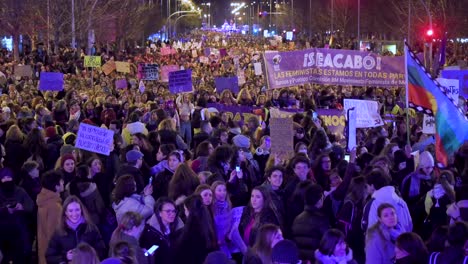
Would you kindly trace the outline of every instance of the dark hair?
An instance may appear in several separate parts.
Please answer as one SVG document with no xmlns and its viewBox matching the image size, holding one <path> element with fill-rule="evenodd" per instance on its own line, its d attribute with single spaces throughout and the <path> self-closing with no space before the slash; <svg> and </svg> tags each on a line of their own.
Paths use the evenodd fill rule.
<svg viewBox="0 0 468 264">
<path fill-rule="evenodd" d="M 440 252 L 444 250 L 446 246 L 445 245 L 445 244 L 447 240 L 448 231 L 448 227 L 446 226 L 440 226 L 435 229 L 432 233 L 430 238 L 429 239 L 426 244 L 427 247 L 429 252 Z"/>
<path fill-rule="evenodd" d="M 215 148 L 215 149 L 209 157 L 208 160 L 208 166 L 214 166 L 212 167 L 218 166 L 222 162 L 227 162 L 232 159 L 234 155 L 234 151 L 232 147 L 229 145 L 222 145 Z"/>
<path fill-rule="evenodd" d="M 323 197 L 323 189 L 320 185 L 316 184 L 312 184 L 306 188 L 304 198 L 304 203 L 305 205 L 314 207 Z"/>
<path fill-rule="evenodd" d="M 159 147 L 159 151 L 164 155 L 167 157 L 169 154 L 177 149 L 175 145 L 173 144 L 161 144 Z"/>
<path fill-rule="evenodd" d="M 262 186 L 257 186 L 252 189 L 252 193 L 255 190 L 259 191 L 262 194 L 263 198 L 263 207 L 261 212 L 260 213 L 266 209 L 273 209 L 272 206 L 272 202 L 270 193 L 266 187 Z M 251 202 L 249 202 L 249 206 L 251 206 Z"/>
<path fill-rule="evenodd" d="M 423 241 L 419 235 L 415 233 L 411 232 L 407 232 L 401 234 L 397 237 L 395 245 L 396 247 L 405 251 L 409 254 L 411 259 L 416 260 L 426 259 L 427 259 L 428 251 Z M 420 263 L 426 263 L 427 261 L 428 260 L 423 261 L 419 262 Z"/>
<path fill-rule="evenodd" d="M 89 173 L 89 167 L 86 165 L 81 165 L 76 168 L 76 174 L 77 178 L 82 179 L 86 179 L 88 177 Z"/>
<path fill-rule="evenodd" d="M 126 197 L 130 196 L 136 192 L 136 185 L 135 180 L 133 176 L 129 174 L 125 175 L 123 175 L 118 178 L 116 185 L 112 193 L 112 197 L 114 201 L 117 204 Z"/>
<path fill-rule="evenodd" d="M 56 192 L 56 186 L 60 185 L 60 181 L 62 180 L 62 175 L 61 173 L 57 171 L 51 170 L 42 175 L 41 183 L 42 187 L 46 189 L 51 191 Z"/>
<path fill-rule="evenodd" d="M 183 233 L 181 235 L 181 241 L 186 241 L 188 237 L 193 237 L 194 233 L 196 234 L 200 234 L 204 241 L 199 241 L 204 248 L 209 249 L 217 248 L 218 244 L 213 221 L 211 214 L 208 208 L 204 205 L 200 196 L 198 195 L 190 195 L 184 202 L 184 206 L 189 210 L 189 215 L 185 224 Z"/>
<path fill-rule="evenodd" d="M 265 178 L 268 178 L 272 176 L 270 175 L 272 175 L 274 171 L 279 171 L 283 174 L 283 178 L 286 173 L 285 168 L 281 166 L 273 166 L 266 169 L 265 174 Z"/>
<path fill-rule="evenodd" d="M 298 155 L 294 157 L 290 164 L 291 168 L 295 169 L 293 168 L 299 163 L 303 163 L 307 164 L 307 165 L 310 169 L 310 161 L 307 157 L 300 155 Z"/>
<path fill-rule="evenodd" d="M 187 196 L 193 193 L 198 185 L 199 185 L 199 181 L 196 173 L 185 163 L 181 163 L 177 168 L 174 173 L 168 185 L 168 194 L 171 199 L 175 200 L 183 195 Z"/>
<path fill-rule="evenodd" d="M 156 202 L 154 208 L 154 214 L 159 224 L 161 229 L 161 233 L 166 234 L 167 232 L 166 227 L 163 223 L 160 215 L 158 214 L 162 211 L 165 204 L 172 204 L 177 211 L 177 207 L 173 200 L 172 200 L 167 197 L 160 197 Z M 169 224 L 170 233 L 173 234 L 176 230 L 179 221 L 178 217 L 176 217 L 174 222 Z"/>
<path fill-rule="evenodd" d="M 345 241 L 345 236 L 340 230 L 336 229 L 329 229 L 322 237 L 318 250 L 324 255 L 329 256 L 331 256 L 334 252 L 336 245 L 343 241 Z"/>
<path fill-rule="evenodd" d="M 206 140 L 205 140 L 198 145 L 196 149 L 196 157 L 203 156 L 208 156 L 209 154 L 209 147 L 210 143 L 212 145 L 210 141 Z"/>
<path fill-rule="evenodd" d="M 258 255 L 262 261 L 262 263 L 267 263 L 271 262 L 271 253 L 272 249 L 271 247 L 271 243 L 275 235 L 279 230 L 280 232 L 280 227 L 276 225 L 272 224 L 263 224 L 259 229 L 257 233 L 255 243 L 252 248 L 252 249 L 256 255 Z"/>
<path fill-rule="evenodd" d="M 391 181 L 390 177 L 381 169 L 379 168 L 373 168 L 371 172 L 367 174 L 366 179 L 368 184 L 370 185 L 374 185 L 374 187 L 377 191 L 383 187 L 390 185 Z"/>
<path fill-rule="evenodd" d="M 458 247 L 464 247 L 466 240 L 467 242 L 468 236 L 468 227 L 466 223 L 464 222 L 457 222 L 455 223 L 449 227 L 447 240 L 451 246 Z"/>
<path fill-rule="evenodd" d="M 391 204 L 387 203 L 384 203 L 380 204 L 377 210 L 377 214 L 380 219 L 382 213 L 384 209 L 390 208 L 394 210 L 396 213 L 396 211 L 395 207 Z"/>
<path fill-rule="evenodd" d="M 112 257 L 116 257 L 120 259 L 124 264 L 136 263 L 135 253 L 134 251 L 128 242 L 124 241 L 118 241 L 120 242 L 115 243 L 111 249 L 111 253 Z"/>
</svg>

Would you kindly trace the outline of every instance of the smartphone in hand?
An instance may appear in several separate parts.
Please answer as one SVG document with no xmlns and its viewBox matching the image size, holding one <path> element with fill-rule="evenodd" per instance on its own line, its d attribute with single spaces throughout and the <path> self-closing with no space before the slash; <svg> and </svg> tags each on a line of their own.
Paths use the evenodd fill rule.
<svg viewBox="0 0 468 264">
<path fill-rule="evenodd" d="M 154 245 L 143 254 L 146 256 L 150 256 L 154 254 L 154 253 L 159 247 L 158 245 Z"/>
</svg>

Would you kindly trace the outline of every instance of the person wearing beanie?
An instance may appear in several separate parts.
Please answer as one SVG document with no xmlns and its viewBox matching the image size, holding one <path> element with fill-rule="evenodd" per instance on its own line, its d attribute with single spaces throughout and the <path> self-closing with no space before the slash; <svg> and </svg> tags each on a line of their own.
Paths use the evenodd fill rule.
<svg viewBox="0 0 468 264">
<path fill-rule="evenodd" d="M 433 188 L 434 182 L 433 174 L 434 166 L 434 160 L 432 156 L 428 151 L 425 151 L 420 154 L 420 158 L 419 163 L 415 171 L 411 173 L 404 178 L 400 187 L 400 190 L 402 197 L 406 202 L 411 213 L 412 218 L 414 223 L 424 223 L 424 206 L 418 206 L 420 205 L 419 201 L 424 198 L 429 191 Z M 421 227 L 415 226 L 415 228 L 423 228 Z"/>
<path fill-rule="evenodd" d="M 279 242 L 272 248 L 272 253 L 271 257 L 272 261 L 273 264 L 298 264 L 300 261 L 298 248 L 294 242 L 290 240 L 283 240 Z"/>
<path fill-rule="evenodd" d="M 116 176 L 115 182 L 120 177 L 127 174 L 133 175 L 135 179 L 137 187 L 137 193 L 141 193 L 143 190 L 145 182 L 141 170 L 142 164 L 143 166 L 143 160 L 144 154 L 139 151 L 135 150 L 131 150 L 126 153 L 126 160 L 127 162 L 121 165 Z"/>
<path fill-rule="evenodd" d="M 73 154 L 64 154 L 64 155 L 60 157 L 60 161 L 58 170 L 62 173 L 65 184 L 66 185 L 73 179 L 76 177 L 76 173 L 75 169 L 76 165 L 76 160 Z"/>
<path fill-rule="evenodd" d="M 16 185 L 13 179 L 13 172 L 8 168 L 1 168 L 0 173 L 0 250 L 5 254 L 4 259 L 5 263 L 12 261 L 15 263 L 30 263 L 31 252 L 32 244 L 28 220 L 33 212 L 34 203 L 24 189 Z"/>
<path fill-rule="evenodd" d="M 304 211 L 295 218 L 292 227 L 292 239 L 298 246 L 300 254 L 300 259 L 304 261 L 310 261 L 314 264 L 315 259 L 314 255 L 315 251 L 319 247 L 323 234 L 330 228 L 329 217 L 322 212 L 321 209 L 323 205 L 324 198 L 323 189 L 320 185 L 313 184 L 305 189 L 305 196 L 304 200 L 305 202 Z"/>
<path fill-rule="evenodd" d="M 237 147 L 238 151 L 238 155 L 234 155 L 235 160 L 237 156 L 236 164 L 240 164 L 242 170 L 244 174 L 244 180 L 249 188 L 249 190 L 256 186 L 261 184 L 263 179 L 263 174 L 260 174 L 260 167 L 257 160 L 254 159 L 254 155 L 251 151 L 251 139 L 244 135 L 238 135 L 233 137 L 233 144 Z"/>
</svg>

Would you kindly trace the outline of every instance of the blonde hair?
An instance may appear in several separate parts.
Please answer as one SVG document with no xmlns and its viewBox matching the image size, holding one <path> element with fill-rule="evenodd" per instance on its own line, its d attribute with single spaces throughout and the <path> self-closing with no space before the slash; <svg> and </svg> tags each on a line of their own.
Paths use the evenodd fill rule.
<svg viewBox="0 0 468 264">
<path fill-rule="evenodd" d="M 13 125 L 7 130 L 6 135 L 6 141 L 10 140 L 15 141 L 22 141 L 25 139 L 25 135 L 24 134 L 17 125 Z"/>
<path fill-rule="evenodd" d="M 81 242 L 74 250 L 73 257 L 71 263 L 72 264 L 99 264 L 100 262 L 96 252 L 94 248 L 88 244 L 84 242 Z"/>
<path fill-rule="evenodd" d="M 160 124 L 158 126 L 158 130 L 166 130 L 175 131 L 176 129 L 175 124 L 173 120 L 169 118 L 167 118 L 160 122 Z"/>
</svg>

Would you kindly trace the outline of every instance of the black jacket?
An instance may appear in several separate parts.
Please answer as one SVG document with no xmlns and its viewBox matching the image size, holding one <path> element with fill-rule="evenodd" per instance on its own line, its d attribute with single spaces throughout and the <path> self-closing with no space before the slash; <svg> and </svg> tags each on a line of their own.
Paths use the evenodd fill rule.
<svg viewBox="0 0 468 264">
<path fill-rule="evenodd" d="M 78 244 L 82 242 L 86 242 L 96 250 L 96 252 L 101 260 L 106 257 L 105 245 L 99 232 L 96 226 L 92 224 L 83 223 L 78 226 L 77 230 L 73 230 L 67 227 L 64 235 L 59 233 L 56 231 L 52 237 L 49 243 L 46 253 L 46 259 L 48 264 L 52 264 L 67 263 L 66 255 L 69 250 L 76 248 Z M 86 232 L 88 225 L 92 225 L 90 227 L 91 231 Z"/>
<path fill-rule="evenodd" d="M 252 219 L 252 217 L 255 217 L 255 221 L 252 228 L 249 236 L 248 247 L 252 247 L 255 243 L 256 235 L 258 230 L 262 225 L 270 223 L 271 224 L 279 225 L 279 222 L 275 213 L 272 209 L 268 208 L 263 209 L 258 216 L 254 216 L 253 210 L 250 206 L 246 206 L 243 211 L 238 229 L 240 234 L 243 239 L 244 237 L 244 233 L 248 225 Z"/>
<path fill-rule="evenodd" d="M 174 173 L 170 171 L 166 168 L 165 170 L 157 175 L 153 181 L 153 194 L 152 194 L 155 200 L 159 199 L 161 197 L 167 197 L 168 195 L 168 191 L 169 183 L 171 180 Z"/>
<path fill-rule="evenodd" d="M 292 228 L 292 237 L 299 249 L 299 255 L 302 260 L 309 260 L 313 263 L 314 259 L 315 261 L 314 254 L 315 250 L 319 247 L 321 239 L 325 232 L 330 228 L 329 217 L 322 213 L 318 208 L 312 207 L 306 205 L 304 210 L 301 214 L 297 216 L 293 223 Z"/>
</svg>

